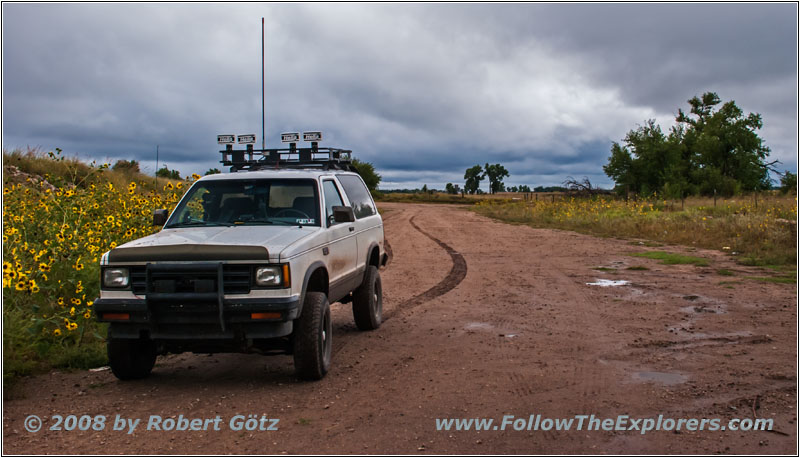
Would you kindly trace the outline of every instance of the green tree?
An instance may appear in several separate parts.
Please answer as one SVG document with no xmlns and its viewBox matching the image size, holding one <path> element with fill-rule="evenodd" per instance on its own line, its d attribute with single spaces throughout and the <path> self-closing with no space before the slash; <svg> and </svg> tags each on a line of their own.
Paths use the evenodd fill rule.
<svg viewBox="0 0 800 458">
<path fill-rule="evenodd" d="M 219 169 L 215 168 L 211 168 L 205 172 L 205 175 L 209 175 L 218 174 L 222 172 Z"/>
<path fill-rule="evenodd" d="M 797 175 L 787 170 L 784 175 L 780 179 L 781 185 L 780 189 L 783 194 L 786 194 L 790 192 L 797 193 Z"/>
<path fill-rule="evenodd" d="M 604 172 L 615 182 L 618 192 L 633 189 L 634 191 L 638 190 L 638 177 L 634 170 L 633 158 L 628 148 L 616 142 L 612 142 L 611 153 L 607 164 L 603 166 Z M 535 187 L 536 191 L 539 192 L 539 187 Z"/>
<path fill-rule="evenodd" d="M 352 164 L 367 186 L 370 191 L 375 191 L 380 183 L 382 176 L 376 172 L 372 163 L 356 159 L 352 159 Z"/>
<path fill-rule="evenodd" d="M 603 167 L 606 174 L 614 180 L 618 187 L 618 191 L 628 190 L 645 195 L 662 191 L 667 179 L 667 173 L 670 166 L 676 160 L 673 146 L 652 118 L 636 129 L 629 132 L 624 139 L 624 145 L 614 142 L 612 145 L 609 163 Z"/>
<path fill-rule="evenodd" d="M 696 174 L 696 166 L 697 162 L 692 151 L 688 149 L 684 142 L 685 135 L 685 131 L 682 125 L 678 125 L 673 127 L 667 140 L 667 149 L 669 156 L 664 174 L 663 194 L 670 198 L 683 200 L 686 197 L 697 192 L 697 188 L 690 178 Z"/>
<path fill-rule="evenodd" d="M 496 164 L 490 165 L 486 162 L 484 170 L 485 176 L 489 179 L 490 185 L 490 192 L 493 194 L 504 190 L 503 178 L 510 176 L 508 171 L 500 164 Z"/>
<path fill-rule="evenodd" d="M 718 110 L 714 108 L 722 102 L 716 93 L 708 92 L 699 97 L 694 97 L 688 101 L 691 108 L 689 114 L 679 110 L 676 120 L 686 129 L 683 143 L 692 156 L 693 166 L 691 180 L 702 194 L 713 194 L 715 191 L 727 195 L 731 195 L 741 191 L 751 191 L 770 188 L 769 169 L 777 162 L 765 163 L 770 149 L 763 144 L 763 140 L 756 133 L 763 125 L 760 114 L 750 113 L 745 116 L 743 111 L 732 101 L 724 103 Z"/>
<path fill-rule="evenodd" d="M 518 188 L 518 192 L 530 193 L 531 192 L 531 188 L 527 185 L 520 185 Z"/>
<path fill-rule="evenodd" d="M 484 178 L 483 169 L 480 165 L 476 165 L 472 167 L 467 169 L 464 176 L 465 182 L 464 189 L 466 193 L 471 194 L 475 194 L 479 189 L 481 180 Z"/>
<path fill-rule="evenodd" d="M 733 101 L 725 103 L 718 110 L 714 108 L 722 102 L 716 93 L 708 92 L 699 97 L 694 97 L 688 101 L 691 108 L 688 114 L 679 109 L 676 119 L 677 123 L 666 136 L 653 119 L 626 134 L 623 144 L 613 142 L 608 162 L 603 168 L 606 174 L 615 181 L 618 191 L 628 190 L 641 194 L 661 193 L 668 196 L 682 199 L 692 193 L 731 195 L 741 191 L 765 189 L 770 186 L 769 171 L 776 162 L 765 163 L 769 150 L 755 131 L 763 126 L 760 115 L 751 113 L 746 116 Z"/>
<path fill-rule="evenodd" d="M 177 170 L 170 170 L 165 163 L 165 166 L 156 172 L 156 176 L 159 177 L 178 180 L 181 179 L 181 173 Z"/>
</svg>

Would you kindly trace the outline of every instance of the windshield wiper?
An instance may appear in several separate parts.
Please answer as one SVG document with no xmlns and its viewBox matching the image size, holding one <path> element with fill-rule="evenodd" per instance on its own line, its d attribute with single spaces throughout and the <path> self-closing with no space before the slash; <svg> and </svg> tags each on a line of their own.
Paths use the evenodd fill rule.
<svg viewBox="0 0 800 458">
<path fill-rule="evenodd" d="M 202 226 L 206 227 L 219 226 L 224 226 L 228 227 L 233 226 L 233 224 L 224 222 L 200 221 L 187 221 L 185 222 L 180 222 L 169 225 L 167 228 L 171 228 L 189 226 Z"/>
<path fill-rule="evenodd" d="M 267 219 L 249 219 L 245 220 L 238 220 L 232 221 L 236 225 L 257 224 L 274 224 L 273 220 Z"/>
<path fill-rule="evenodd" d="M 261 224 L 266 224 L 270 225 L 274 224 L 289 225 L 293 225 L 295 224 L 286 221 L 275 219 L 268 218 L 266 219 L 258 219 L 238 220 L 234 221 L 235 226 L 236 225 Z"/>
</svg>

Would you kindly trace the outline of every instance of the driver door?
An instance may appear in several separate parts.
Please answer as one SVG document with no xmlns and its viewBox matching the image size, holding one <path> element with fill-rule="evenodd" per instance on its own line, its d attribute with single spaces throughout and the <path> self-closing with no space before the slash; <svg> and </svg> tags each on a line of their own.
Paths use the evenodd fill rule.
<svg viewBox="0 0 800 458">
<path fill-rule="evenodd" d="M 342 195 L 334 179 L 324 179 L 322 183 L 324 200 L 324 218 L 323 225 L 326 229 L 327 252 L 323 249 L 324 258 L 329 271 L 330 289 L 332 296 L 338 296 L 337 290 L 344 290 L 349 291 L 356 269 L 357 246 L 354 223 L 336 223 L 333 219 L 333 207 L 345 205 Z M 331 302 L 340 299 L 340 297 L 332 297 Z"/>
</svg>

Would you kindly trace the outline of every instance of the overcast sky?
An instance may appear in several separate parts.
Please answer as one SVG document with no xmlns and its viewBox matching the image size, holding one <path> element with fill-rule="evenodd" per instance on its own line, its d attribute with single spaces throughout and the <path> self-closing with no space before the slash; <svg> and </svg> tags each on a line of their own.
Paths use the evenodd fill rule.
<svg viewBox="0 0 800 458">
<path fill-rule="evenodd" d="M 261 143 L 260 18 L 266 20 L 266 135 L 268 147 L 278 147 L 280 131 L 323 130 L 324 145 L 352 149 L 358 158 L 372 162 L 383 176 L 382 188 L 444 187 L 445 182 L 463 183 L 464 169 L 475 164 L 502 163 L 511 173 L 505 184 L 555 185 L 569 176 L 588 177 L 596 184 L 612 186 L 602 171 L 612 143 L 652 117 L 667 131 L 689 98 L 707 91 L 717 92 L 723 101 L 734 100 L 744 111 L 761 113 L 765 125 L 760 134 L 783 169 L 797 171 L 797 100 L 797 4 L 232 4 L 2 4 L 2 148 L 34 146 L 98 160 L 137 159 L 152 174 L 157 144 L 162 162 L 186 175 L 219 166 L 217 133 L 257 133 Z"/>
</svg>

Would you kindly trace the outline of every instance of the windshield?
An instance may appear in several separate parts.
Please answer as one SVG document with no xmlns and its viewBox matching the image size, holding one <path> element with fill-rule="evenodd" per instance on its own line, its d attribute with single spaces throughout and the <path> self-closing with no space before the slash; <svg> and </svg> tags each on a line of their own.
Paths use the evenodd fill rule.
<svg viewBox="0 0 800 458">
<path fill-rule="evenodd" d="M 181 201 L 165 227 L 169 228 L 195 226 L 271 225 L 320 226 L 317 187 L 315 181 L 310 179 L 252 179 L 250 180 L 212 180 L 196 183 Z"/>
</svg>

